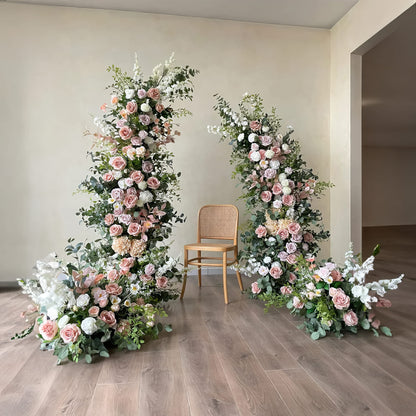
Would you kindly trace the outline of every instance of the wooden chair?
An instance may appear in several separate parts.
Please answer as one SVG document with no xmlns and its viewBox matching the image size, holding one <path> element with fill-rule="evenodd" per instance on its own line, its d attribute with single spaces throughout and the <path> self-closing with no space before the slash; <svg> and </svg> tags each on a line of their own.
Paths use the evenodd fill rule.
<svg viewBox="0 0 416 416">
<path fill-rule="evenodd" d="M 239 215 L 238 209 L 233 205 L 206 205 L 200 208 L 198 216 L 197 243 L 184 245 L 184 266 L 193 265 L 198 266 L 198 275 L 199 287 L 201 287 L 201 266 L 223 267 L 223 283 L 225 304 L 228 304 L 227 279 L 227 267 L 237 262 L 238 248 L 237 232 Z M 201 251 L 210 252 L 218 252 L 222 253 L 222 257 L 201 257 Z M 200 241 L 203 240 L 232 240 L 232 243 L 205 243 Z M 183 280 L 183 284 L 180 299 L 183 299 L 186 286 L 187 276 L 186 271 Z M 188 251 L 197 251 L 197 257 L 188 260 Z M 236 271 L 238 282 L 242 292 L 243 288 L 240 272 Z M 228 262 L 227 255 L 230 251 L 234 253 L 234 258 Z M 202 260 L 218 260 L 222 263 L 206 263 Z"/>
</svg>

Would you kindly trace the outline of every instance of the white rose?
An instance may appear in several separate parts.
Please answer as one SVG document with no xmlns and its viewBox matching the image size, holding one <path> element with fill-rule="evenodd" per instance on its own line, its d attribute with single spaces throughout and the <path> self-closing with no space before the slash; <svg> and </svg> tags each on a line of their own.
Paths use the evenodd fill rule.
<svg viewBox="0 0 416 416">
<path fill-rule="evenodd" d="M 87 294 L 82 294 L 77 298 L 76 305 L 81 308 L 82 308 L 86 307 L 89 303 L 90 299 L 90 296 Z"/>
<path fill-rule="evenodd" d="M 273 207 L 276 209 L 280 209 L 282 207 L 282 203 L 281 200 L 274 200 L 273 203 Z"/>
<path fill-rule="evenodd" d="M 151 108 L 149 105 L 150 104 L 144 103 L 142 104 L 141 104 L 140 108 L 142 112 L 146 112 L 144 113 L 150 112 Z"/>
<path fill-rule="evenodd" d="M 251 143 L 253 143 L 257 137 L 257 135 L 253 133 L 251 133 L 248 137 L 248 141 Z"/>
<path fill-rule="evenodd" d="M 118 182 L 118 184 L 119 188 L 124 189 L 128 188 L 127 187 L 127 186 L 124 179 L 120 179 Z"/>
<path fill-rule="evenodd" d="M 137 157 L 142 158 L 144 155 L 145 157 L 146 149 L 144 146 L 141 146 L 136 149 L 136 151 Z"/>
<path fill-rule="evenodd" d="M 140 182 L 138 185 L 139 189 L 143 191 L 147 189 L 147 183 L 144 181 Z"/>
<path fill-rule="evenodd" d="M 285 168 L 285 173 L 290 175 L 293 171 L 292 168 L 288 167 Z"/>
<path fill-rule="evenodd" d="M 272 150 L 270 149 L 266 151 L 265 154 L 266 158 L 270 159 L 274 156 L 275 152 Z"/>
<path fill-rule="evenodd" d="M 286 175 L 285 173 L 283 173 L 279 174 L 279 178 L 278 176 L 280 182 L 281 182 L 288 177 Z"/>
<path fill-rule="evenodd" d="M 289 181 L 286 179 L 284 179 L 280 181 L 282 186 L 284 187 L 288 187 L 289 185 Z M 280 180 L 280 176 L 279 174 L 279 178 Z"/>
<path fill-rule="evenodd" d="M 122 175 L 121 171 L 114 171 L 113 174 L 114 178 L 117 180 L 121 178 L 122 176 Z"/>
<path fill-rule="evenodd" d="M 278 169 L 280 165 L 280 162 L 277 160 L 271 160 L 270 163 L 270 167 L 274 169 Z"/>
<path fill-rule="evenodd" d="M 289 195 L 291 194 L 291 190 L 290 187 L 283 187 L 283 189 L 282 190 L 284 195 Z"/>
<path fill-rule="evenodd" d="M 282 150 L 285 152 L 289 150 L 289 145 L 285 143 L 282 145 Z"/>
<path fill-rule="evenodd" d="M 262 129 L 263 132 L 267 133 L 270 129 L 268 126 L 263 126 Z"/>
<path fill-rule="evenodd" d="M 256 162 L 260 161 L 261 157 L 260 153 L 257 151 L 255 151 L 251 154 L 250 159 L 255 162 Z"/>
<path fill-rule="evenodd" d="M 126 98 L 129 99 L 133 98 L 134 94 L 135 94 L 135 90 L 133 89 L 126 89 L 125 92 Z"/>
<path fill-rule="evenodd" d="M 143 207 L 145 202 L 141 199 L 139 197 L 139 199 L 136 204 L 137 206 L 141 208 L 142 207 Z"/>
<path fill-rule="evenodd" d="M 244 133 L 243 133 L 239 134 L 237 141 L 238 140 L 240 143 L 244 138 Z"/>
<path fill-rule="evenodd" d="M 58 327 L 61 328 L 62 328 L 69 322 L 70 318 L 66 315 L 65 315 L 61 317 L 58 322 Z"/>
<path fill-rule="evenodd" d="M 97 327 L 95 318 L 91 317 L 86 317 L 81 323 L 81 328 L 84 332 L 85 334 L 90 335 L 91 335 L 97 331 L 98 327 Z"/>
<path fill-rule="evenodd" d="M 153 194 L 149 191 L 146 190 L 140 193 L 140 200 L 144 202 L 145 203 L 149 203 L 153 201 Z"/>
<path fill-rule="evenodd" d="M 267 264 L 271 262 L 272 259 L 270 258 L 272 257 L 266 256 L 263 261 L 263 262 Z"/>
</svg>

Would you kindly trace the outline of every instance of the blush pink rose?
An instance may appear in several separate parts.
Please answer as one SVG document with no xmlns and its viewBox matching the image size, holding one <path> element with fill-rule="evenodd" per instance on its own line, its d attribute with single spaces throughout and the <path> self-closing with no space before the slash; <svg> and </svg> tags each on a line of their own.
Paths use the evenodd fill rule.
<svg viewBox="0 0 416 416">
<path fill-rule="evenodd" d="M 294 296 L 293 299 L 293 306 L 297 309 L 302 309 L 304 307 L 304 303 L 302 302 L 301 301 L 297 296 Z"/>
<path fill-rule="evenodd" d="M 260 196 L 263 202 L 270 202 L 270 201 L 272 198 L 272 193 L 269 191 L 263 191 Z"/>
<path fill-rule="evenodd" d="M 282 187 L 280 183 L 275 183 L 277 184 L 274 184 L 272 188 L 272 192 L 274 195 L 278 195 L 282 193 Z"/>
<path fill-rule="evenodd" d="M 286 244 L 286 250 L 288 254 L 292 254 L 296 252 L 297 248 L 297 246 L 294 242 L 290 242 Z"/>
<path fill-rule="evenodd" d="M 160 113 L 164 111 L 165 107 L 162 104 L 158 103 L 155 107 L 156 111 Z"/>
<path fill-rule="evenodd" d="M 283 240 L 287 239 L 289 236 L 289 231 L 286 229 L 279 229 L 278 232 L 279 237 Z"/>
<path fill-rule="evenodd" d="M 143 181 L 144 180 L 144 176 L 142 172 L 138 171 L 133 171 L 130 175 L 130 177 L 134 182 L 139 183 Z"/>
<path fill-rule="evenodd" d="M 144 282 L 149 282 L 153 280 L 153 277 L 150 275 L 143 274 L 140 276 L 140 280 Z"/>
<path fill-rule="evenodd" d="M 113 269 L 109 271 L 107 277 L 111 282 L 115 282 L 119 277 L 119 272 L 115 269 Z"/>
<path fill-rule="evenodd" d="M 156 101 L 158 101 L 160 98 L 160 91 L 156 88 L 150 88 L 147 93 L 147 96 L 152 99 Z"/>
<path fill-rule="evenodd" d="M 296 254 L 289 254 L 287 257 L 286 261 L 290 264 L 292 264 L 292 265 L 296 263 L 296 258 L 297 258 Z"/>
<path fill-rule="evenodd" d="M 264 149 L 260 149 L 259 151 L 261 159 L 261 160 L 265 160 L 266 158 L 265 153 L 266 155 L 266 151 Z"/>
<path fill-rule="evenodd" d="M 138 108 L 137 102 L 131 101 L 127 103 L 126 108 L 127 113 L 132 114 L 137 112 Z"/>
<path fill-rule="evenodd" d="M 123 170 L 126 166 L 126 162 L 123 157 L 119 156 L 115 156 L 110 159 L 110 165 L 115 169 L 121 171 L 119 170 Z"/>
<path fill-rule="evenodd" d="M 89 316 L 93 317 L 97 317 L 99 313 L 99 307 L 97 306 L 94 306 L 90 307 L 88 311 L 89 315 Z"/>
<path fill-rule="evenodd" d="M 334 269 L 335 270 L 332 270 L 330 274 L 334 282 L 335 281 L 342 281 L 343 279 L 341 274 L 338 270 Z"/>
<path fill-rule="evenodd" d="M 253 131 L 259 131 L 262 127 L 261 123 L 258 121 L 254 120 L 249 123 L 250 129 Z"/>
<path fill-rule="evenodd" d="M 105 225 L 109 226 L 113 224 L 114 222 L 114 215 L 112 214 L 106 214 L 106 215 L 104 219 Z"/>
<path fill-rule="evenodd" d="M 137 146 L 143 145 L 142 144 L 142 139 L 140 137 L 134 136 L 131 139 L 131 141 L 132 145 Z"/>
<path fill-rule="evenodd" d="M 123 258 L 120 263 L 120 269 L 123 271 L 127 270 L 128 272 L 130 269 L 134 264 L 135 260 L 133 257 L 128 257 L 130 258 Z"/>
<path fill-rule="evenodd" d="M 150 115 L 145 114 L 141 114 L 139 117 L 139 119 L 142 125 L 146 126 L 150 124 L 151 120 L 152 119 L 148 116 Z"/>
<path fill-rule="evenodd" d="M 141 227 L 138 223 L 132 222 L 129 226 L 127 231 L 130 235 L 135 236 L 137 236 L 141 231 Z"/>
<path fill-rule="evenodd" d="M 344 314 L 343 319 L 347 327 L 348 326 L 354 326 L 358 324 L 358 318 L 354 311 L 350 310 Z"/>
<path fill-rule="evenodd" d="M 119 133 L 120 137 L 125 140 L 127 140 L 131 138 L 133 134 L 133 132 L 128 126 L 124 126 L 120 128 Z"/>
<path fill-rule="evenodd" d="M 163 289 L 167 287 L 168 279 L 164 276 L 159 276 L 161 277 L 156 277 L 156 286 L 161 289 Z"/>
<path fill-rule="evenodd" d="M 109 182 L 114 180 L 114 176 L 112 172 L 107 172 L 102 175 L 102 179 L 106 182 Z"/>
<path fill-rule="evenodd" d="M 118 188 L 113 188 L 111 192 L 111 196 L 114 200 L 118 201 L 122 201 L 124 197 L 124 191 L 122 189 Z"/>
<path fill-rule="evenodd" d="M 290 272 L 289 277 L 289 283 L 293 284 L 297 279 L 297 277 L 294 273 Z"/>
<path fill-rule="evenodd" d="M 294 199 L 293 195 L 283 195 L 282 198 L 282 203 L 286 206 L 292 206 L 294 203 Z"/>
<path fill-rule="evenodd" d="M 283 272 L 278 266 L 273 266 L 270 270 L 269 272 L 271 276 L 275 279 L 279 279 Z"/>
<path fill-rule="evenodd" d="M 109 232 L 110 230 L 110 236 L 113 237 L 119 236 L 123 233 L 123 229 L 121 225 L 115 224 L 114 224 L 110 227 Z"/>
<path fill-rule="evenodd" d="M 127 189 L 126 192 L 127 195 L 137 195 L 138 191 L 137 193 L 137 189 L 133 188 L 135 187 L 131 187 Z"/>
<path fill-rule="evenodd" d="M 142 89 L 139 89 L 137 92 L 137 94 L 140 99 L 145 98 L 147 93 L 146 94 L 146 90 Z"/>
<path fill-rule="evenodd" d="M 269 146 L 272 142 L 272 137 L 265 135 L 267 136 L 261 136 L 260 139 L 262 145 L 265 146 Z"/>
<path fill-rule="evenodd" d="M 262 291 L 261 290 L 258 286 L 258 283 L 257 282 L 253 282 L 251 285 L 251 290 L 253 294 L 258 294 Z"/>
<path fill-rule="evenodd" d="M 266 236 L 267 235 L 267 231 L 266 227 L 260 225 L 256 228 L 255 232 L 258 238 L 262 238 Z"/>
<path fill-rule="evenodd" d="M 309 243 L 313 241 L 313 239 L 314 239 L 312 234 L 308 232 L 306 232 L 303 236 L 304 241 L 307 243 Z"/>
<path fill-rule="evenodd" d="M 138 199 L 137 195 L 127 195 L 123 202 L 126 207 L 130 209 L 135 207 L 136 203 L 137 203 Z"/>
<path fill-rule="evenodd" d="M 121 214 L 118 219 L 118 221 L 124 224 L 128 225 L 130 224 L 132 219 L 130 214 Z"/>
<path fill-rule="evenodd" d="M 65 344 L 76 342 L 81 332 L 80 328 L 75 324 L 67 324 L 61 329 L 60 334 L 61 337 Z"/>
<path fill-rule="evenodd" d="M 113 212 L 114 216 L 118 216 L 117 217 L 121 215 L 123 212 L 123 208 L 121 207 L 117 207 L 119 208 L 115 208 Z"/>
<path fill-rule="evenodd" d="M 154 189 L 155 190 L 159 188 L 160 186 L 160 181 L 155 177 L 151 177 L 147 180 L 147 184 L 150 189 Z"/>
<path fill-rule="evenodd" d="M 117 322 L 116 319 L 114 312 L 105 310 L 100 313 L 99 319 L 106 323 L 108 326 L 113 327 L 115 326 Z"/>
<path fill-rule="evenodd" d="M 295 222 L 293 222 L 289 224 L 288 229 L 291 235 L 299 234 L 301 228 L 299 224 Z"/>
<path fill-rule="evenodd" d="M 148 161 L 144 161 L 142 164 L 142 168 L 143 172 L 147 173 L 151 173 L 153 170 L 153 165 L 152 163 Z"/>
<path fill-rule="evenodd" d="M 105 286 L 105 289 L 108 295 L 112 295 L 117 296 L 121 294 L 123 290 L 123 288 L 116 283 L 110 283 Z"/>
<path fill-rule="evenodd" d="M 292 289 L 291 288 L 286 286 L 283 286 L 280 288 L 280 292 L 284 295 L 288 295 L 292 293 Z"/>
<path fill-rule="evenodd" d="M 378 329 L 381 323 L 380 320 L 376 319 L 371 322 L 371 326 L 376 329 Z"/>
<path fill-rule="evenodd" d="M 269 169 L 266 169 L 264 173 L 264 177 L 268 179 L 273 179 L 276 175 L 276 170 L 271 168 L 267 168 Z"/>
<path fill-rule="evenodd" d="M 340 310 L 349 308 L 350 302 L 350 298 L 345 293 L 342 289 L 336 289 L 336 291 L 332 297 L 332 300 L 334 304 L 335 308 Z"/>
<path fill-rule="evenodd" d="M 156 270 L 154 265 L 152 264 L 148 264 L 147 266 L 146 264 L 145 270 L 145 274 L 148 275 L 153 275 L 155 273 L 155 269 Z"/>
<path fill-rule="evenodd" d="M 45 340 L 49 341 L 53 339 L 56 335 L 58 331 L 58 326 L 56 321 L 54 320 L 46 320 L 46 321 L 39 325 L 39 332 Z"/>
<path fill-rule="evenodd" d="M 104 298 L 100 299 L 98 303 L 101 308 L 105 308 L 107 306 L 108 302 L 108 298 Z"/>
</svg>

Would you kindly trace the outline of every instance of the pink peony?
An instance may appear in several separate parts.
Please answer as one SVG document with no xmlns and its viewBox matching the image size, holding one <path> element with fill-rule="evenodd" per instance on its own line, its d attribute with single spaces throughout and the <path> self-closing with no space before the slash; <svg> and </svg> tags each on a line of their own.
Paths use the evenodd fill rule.
<svg viewBox="0 0 416 416">
<path fill-rule="evenodd" d="M 282 193 L 282 187 L 280 183 L 275 183 L 272 188 L 272 192 L 274 195 L 278 195 Z"/>
<path fill-rule="evenodd" d="M 119 170 L 119 171 L 124 169 L 126 166 L 126 162 L 123 157 L 119 156 L 115 156 L 110 159 L 110 164 L 114 169 Z"/>
<path fill-rule="evenodd" d="M 105 225 L 109 226 L 113 224 L 114 222 L 114 215 L 110 214 L 107 214 L 104 219 Z"/>
<path fill-rule="evenodd" d="M 109 271 L 107 277 L 111 282 L 115 282 L 119 277 L 119 272 L 115 269 L 113 269 Z"/>
<path fill-rule="evenodd" d="M 249 123 L 250 129 L 253 131 L 258 131 L 260 130 L 262 126 L 260 122 L 254 120 Z"/>
<path fill-rule="evenodd" d="M 297 296 L 294 296 L 293 299 L 293 306 L 297 309 L 302 309 L 304 307 L 304 303 L 302 302 L 301 301 Z"/>
<path fill-rule="evenodd" d="M 111 196 L 114 200 L 118 201 L 122 201 L 124 197 L 124 191 L 122 189 L 118 188 L 113 188 L 111 192 Z"/>
<path fill-rule="evenodd" d="M 152 281 L 153 279 L 154 278 L 150 275 L 143 274 L 140 276 L 140 280 L 147 283 L 148 282 Z"/>
<path fill-rule="evenodd" d="M 358 318 L 354 311 L 350 310 L 344 314 L 343 319 L 347 327 L 348 326 L 354 326 L 358 324 Z"/>
<path fill-rule="evenodd" d="M 294 199 L 293 195 L 283 195 L 282 198 L 282 203 L 286 206 L 292 206 L 294 203 Z"/>
<path fill-rule="evenodd" d="M 131 101 L 127 103 L 126 108 L 127 113 L 132 114 L 137 112 L 138 108 L 137 102 Z"/>
<path fill-rule="evenodd" d="M 272 193 L 269 191 L 263 191 L 260 196 L 263 202 L 270 202 L 270 201 L 272 197 Z"/>
<path fill-rule="evenodd" d="M 80 328 L 75 324 L 67 324 L 61 329 L 60 334 L 61 337 L 66 344 L 76 342 L 81 332 Z"/>
<path fill-rule="evenodd" d="M 155 177 L 151 177 L 147 180 L 147 184 L 150 189 L 154 189 L 155 190 L 159 188 L 160 184 L 159 180 Z"/>
<path fill-rule="evenodd" d="M 350 298 L 345 293 L 342 289 L 336 289 L 336 291 L 332 297 L 332 300 L 336 309 L 340 309 L 339 310 L 348 308 L 350 304 Z"/>
<path fill-rule="evenodd" d="M 259 225 L 256 229 L 255 232 L 258 238 L 261 238 L 266 236 L 267 234 L 267 229 L 263 225 Z"/>
<path fill-rule="evenodd" d="M 286 286 L 282 286 L 280 289 L 280 292 L 284 295 L 290 295 L 292 293 L 292 289 L 291 288 Z"/>
<path fill-rule="evenodd" d="M 147 266 L 146 264 L 145 270 L 145 274 L 148 275 L 153 275 L 155 272 L 155 266 L 152 264 L 148 264 Z"/>
<path fill-rule="evenodd" d="M 147 93 L 147 96 L 152 99 L 156 101 L 158 101 L 160 98 L 160 91 L 156 88 L 150 88 Z"/>
<path fill-rule="evenodd" d="M 133 236 L 137 236 L 141 231 L 141 227 L 138 223 L 132 222 L 129 226 L 127 230 L 128 233 Z"/>
<path fill-rule="evenodd" d="M 126 195 L 137 195 L 138 192 L 136 188 L 132 187 L 128 188 L 126 191 Z"/>
<path fill-rule="evenodd" d="M 295 222 L 293 222 L 289 224 L 288 229 L 291 235 L 299 234 L 301 228 L 299 224 Z"/>
<path fill-rule="evenodd" d="M 107 172 L 103 174 L 102 177 L 105 182 L 109 182 L 113 180 L 114 180 L 114 176 L 112 172 Z"/>
<path fill-rule="evenodd" d="M 257 282 L 253 282 L 251 285 L 251 290 L 253 294 L 258 294 L 262 291 L 261 290 L 258 286 L 258 283 Z"/>
<path fill-rule="evenodd" d="M 137 203 L 138 199 L 137 195 L 127 195 L 123 201 L 125 206 L 130 209 L 135 207 L 136 203 Z"/>
<path fill-rule="evenodd" d="M 102 311 L 99 317 L 99 319 L 106 323 L 108 326 L 113 327 L 115 326 L 117 322 L 115 316 L 114 312 L 105 310 L 103 311 Z"/>
<path fill-rule="evenodd" d="M 278 266 L 273 266 L 270 270 L 270 275 L 275 279 L 279 279 L 283 272 Z"/>
<path fill-rule="evenodd" d="M 153 170 L 153 164 L 149 161 L 144 161 L 142 164 L 142 168 L 143 172 L 147 173 L 151 173 Z"/>
<path fill-rule="evenodd" d="M 48 341 L 52 340 L 56 335 L 58 331 L 58 326 L 56 321 L 54 320 L 46 320 L 46 321 L 39 325 L 39 332 L 42 336 L 42 338 Z"/>
<path fill-rule="evenodd" d="M 105 289 L 108 295 L 112 295 L 117 296 L 121 294 L 123 290 L 123 288 L 116 283 L 110 283 L 105 286 Z"/>
<path fill-rule="evenodd" d="M 168 279 L 164 276 L 159 276 L 161 277 L 156 277 L 156 285 L 159 289 L 163 289 L 167 287 L 168 281 Z"/>
<path fill-rule="evenodd" d="M 119 236 L 123 233 L 123 229 L 121 225 L 115 224 L 111 226 L 109 230 L 110 232 L 110 236 L 113 237 Z"/>
<path fill-rule="evenodd" d="M 144 176 L 142 172 L 138 171 L 133 171 L 130 175 L 130 177 L 134 182 L 139 183 L 143 181 L 144 180 Z"/>
<path fill-rule="evenodd" d="M 97 317 L 99 313 L 99 307 L 97 306 L 94 306 L 90 307 L 88 311 L 89 315 L 89 316 L 93 317 Z"/>
</svg>

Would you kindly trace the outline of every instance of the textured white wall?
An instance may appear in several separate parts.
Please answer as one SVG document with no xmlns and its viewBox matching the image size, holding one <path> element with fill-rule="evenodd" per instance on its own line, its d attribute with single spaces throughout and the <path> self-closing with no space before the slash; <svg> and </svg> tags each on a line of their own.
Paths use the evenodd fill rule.
<svg viewBox="0 0 416 416">
<path fill-rule="evenodd" d="M 145 73 L 175 50 L 179 64 L 188 64 L 200 69 L 201 73 L 196 81 L 195 99 L 189 107 L 195 116 L 182 120 L 182 135 L 171 148 L 176 154 L 176 169 L 183 172 L 182 182 L 183 196 L 178 208 L 188 216 L 188 222 L 175 230 L 171 254 L 180 254 L 184 243 L 194 240 L 196 232 L 196 216 L 199 206 L 208 203 L 235 203 L 240 192 L 230 177 L 229 146 L 207 133 L 206 124 L 216 124 L 218 120 L 212 109 L 214 102 L 212 95 L 218 92 L 236 104 L 244 92 L 260 92 L 269 106 L 275 105 L 280 108 L 284 126 L 291 124 L 302 143 L 304 156 L 324 181 L 329 179 L 329 31 L 325 30 L 123 12 L 0 3 L 0 82 L 3 90 L 0 105 L 0 134 L 2 147 L 0 213 L 2 234 L 0 256 L 0 279 L 5 282 L 29 275 L 35 260 L 54 250 L 62 254 L 68 235 L 83 239 L 90 235 L 79 224 L 75 213 L 86 197 L 71 195 L 86 174 L 89 163 L 85 156 L 91 141 L 83 136 L 84 129 L 94 129 L 91 116 L 99 112 L 99 106 L 109 99 L 104 88 L 111 80 L 104 68 L 113 63 L 130 71 L 135 51 L 139 53 Z M 329 226 L 329 197 L 317 202 Z"/>
</svg>

